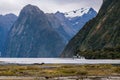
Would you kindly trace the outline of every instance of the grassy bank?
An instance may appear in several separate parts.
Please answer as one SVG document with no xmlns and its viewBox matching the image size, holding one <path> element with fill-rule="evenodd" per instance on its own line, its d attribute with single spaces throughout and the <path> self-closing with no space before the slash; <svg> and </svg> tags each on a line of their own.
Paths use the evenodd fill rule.
<svg viewBox="0 0 120 80">
<path fill-rule="evenodd" d="M 108 76 L 112 75 L 112 76 L 116 75 L 120 75 L 120 66 L 118 65 L 65 65 L 55 64 L 51 65 L 49 64 L 45 64 L 43 65 L 1 65 L 0 68 L 0 76 L 32 76 L 47 77 L 54 77 L 69 76 Z"/>
</svg>

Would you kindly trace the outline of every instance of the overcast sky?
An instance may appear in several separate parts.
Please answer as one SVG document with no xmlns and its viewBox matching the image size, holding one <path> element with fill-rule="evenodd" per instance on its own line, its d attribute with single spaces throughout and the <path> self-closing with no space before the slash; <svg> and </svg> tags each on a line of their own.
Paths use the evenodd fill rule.
<svg viewBox="0 0 120 80">
<path fill-rule="evenodd" d="M 102 4 L 102 1 L 104 0 L 0 0 L 0 14 L 4 14 L 13 13 L 17 15 L 18 15 L 20 11 L 25 5 L 30 4 L 38 6 L 38 7 L 46 13 L 55 13 L 57 11 L 66 12 L 77 9 L 82 8 L 86 7 L 84 8 L 92 7 L 97 11 L 98 11 Z"/>
</svg>

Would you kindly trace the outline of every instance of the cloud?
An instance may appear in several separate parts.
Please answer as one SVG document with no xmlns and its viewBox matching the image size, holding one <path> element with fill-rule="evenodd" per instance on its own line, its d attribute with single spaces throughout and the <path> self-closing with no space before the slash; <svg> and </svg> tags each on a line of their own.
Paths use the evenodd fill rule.
<svg viewBox="0 0 120 80">
<path fill-rule="evenodd" d="M 102 0 L 0 0 L 0 14 L 2 14 L 13 13 L 18 15 L 20 11 L 25 5 L 30 4 L 38 6 L 40 9 L 47 13 L 53 13 L 57 11 L 65 12 L 70 11 L 76 9 L 77 9 L 84 7 L 92 7 L 97 11 L 98 11 L 102 3 Z"/>
</svg>

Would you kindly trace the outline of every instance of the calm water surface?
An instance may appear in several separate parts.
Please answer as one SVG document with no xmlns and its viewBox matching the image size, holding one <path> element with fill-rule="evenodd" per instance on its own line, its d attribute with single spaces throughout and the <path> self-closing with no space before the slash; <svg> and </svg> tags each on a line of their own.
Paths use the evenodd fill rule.
<svg viewBox="0 0 120 80">
<path fill-rule="evenodd" d="M 30 64 L 39 63 L 54 64 L 120 64 L 120 60 L 114 60 L 110 59 L 112 60 L 108 59 L 98 59 L 100 60 L 92 59 L 93 60 L 85 59 L 80 59 L 66 58 L 0 58 L 1 65 L 4 61 L 4 63 L 10 63 L 25 64 Z"/>
</svg>

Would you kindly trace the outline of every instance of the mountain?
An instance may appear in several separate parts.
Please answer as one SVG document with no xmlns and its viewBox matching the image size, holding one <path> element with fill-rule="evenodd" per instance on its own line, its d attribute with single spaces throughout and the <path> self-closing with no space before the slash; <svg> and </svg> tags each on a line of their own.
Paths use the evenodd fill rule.
<svg viewBox="0 0 120 80">
<path fill-rule="evenodd" d="M 95 17 L 96 17 L 97 13 L 93 8 L 82 8 L 74 11 L 72 11 L 65 13 L 65 15 L 68 19 L 71 24 L 73 29 L 75 32 L 76 33 L 80 32 L 79 31 L 86 23 L 87 22 Z"/>
<path fill-rule="evenodd" d="M 59 12 L 57 12 L 54 14 L 52 15 L 56 18 L 52 18 L 54 19 L 50 21 L 55 22 L 53 24 L 57 25 L 55 24 L 59 22 L 61 23 L 61 26 L 56 25 L 58 26 L 54 28 L 56 28 L 58 33 L 61 33 L 59 34 L 63 35 L 64 38 L 68 38 L 66 39 L 67 43 L 75 34 L 76 36 L 76 34 L 85 24 L 87 22 L 93 18 L 97 15 L 97 12 L 92 8 L 82 8 L 80 9 L 68 12 L 63 13 L 58 11 Z"/>
<path fill-rule="evenodd" d="M 6 48 L 5 53 L 1 56 L 8 57 L 57 57 L 62 51 L 65 45 L 65 43 L 61 36 L 59 35 L 53 27 L 51 22 L 48 20 L 48 16 L 42 11 L 37 7 L 29 4 L 30 5 L 25 6 L 21 11 L 19 16 L 17 20 L 12 27 L 12 29 L 10 31 L 7 43 L 8 44 Z"/>
<path fill-rule="evenodd" d="M 76 35 L 76 34 L 85 24 L 87 22 L 93 18 L 97 15 L 97 12 L 92 8 L 82 8 L 77 10 L 64 13 L 57 11 L 55 14 L 51 13 L 53 14 L 47 14 L 47 16 L 49 20 L 52 24 L 53 28 L 61 35 L 65 42 L 67 44 L 71 38 L 75 35 Z"/>
<path fill-rule="evenodd" d="M 93 19 L 86 23 L 86 24 L 79 32 L 74 38 L 72 38 L 68 45 L 66 47 L 61 55 L 63 57 L 72 57 L 74 55 L 78 54 L 83 56 L 87 58 L 111 58 L 113 59 L 120 58 L 120 14 L 120 8 L 119 3 L 120 5 L 120 0 L 104 0 L 103 4 L 97 16 Z"/>
<path fill-rule="evenodd" d="M 64 27 L 63 28 L 68 35 L 69 33 L 70 38 L 69 36 L 69 41 L 75 34 L 75 32 L 72 28 L 72 26 L 68 19 L 65 17 L 64 13 L 62 13 L 58 11 L 59 12 L 57 12 L 54 14 L 57 18 L 59 21 L 60 23 L 61 21 L 61 23 Z"/>
<path fill-rule="evenodd" d="M 64 40 L 66 44 L 67 44 L 70 39 L 74 36 L 74 32 L 70 26 L 72 25 L 68 24 L 65 23 L 67 23 L 67 19 L 63 14 L 63 13 L 58 12 L 54 14 L 47 14 L 47 16 L 50 23 L 51 21 L 52 28 L 54 28 L 55 29 L 58 34 L 59 32 L 59 34 Z"/>
<path fill-rule="evenodd" d="M 66 17 L 72 18 L 75 17 L 83 16 L 85 14 L 91 13 L 90 14 L 94 12 L 92 12 L 93 10 L 96 14 L 96 11 L 92 8 L 82 8 L 80 9 L 79 9 L 67 12 L 64 13 Z M 91 11 L 91 12 L 90 13 L 90 11 Z"/>
<path fill-rule="evenodd" d="M 82 9 L 84 14 L 78 13 L 81 15 L 76 16 L 76 14 L 74 13 L 75 16 L 70 17 L 72 16 L 67 17 L 69 16 L 65 14 L 69 14 L 69 12 L 67 13 L 63 13 L 59 12 L 59 11 L 53 14 L 54 13 L 45 13 L 37 8 L 36 6 L 28 5 L 27 6 L 23 8 L 17 20 L 13 25 L 11 30 L 9 32 L 8 38 L 6 43 L 7 45 L 7 46 L 4 51 L 6 51 L 1 55 L 4 57 L 58 57 L 68 42 L 81 28 L 85 23 L 91 19 L 96 16 L 97 12 L 94 9 L 90 8 L 86 10 Z M 79 24 L 74 25 L 72 25 L 76 23 L 76 22 Z M 80 10 L 79 10 L 75 12 L 81 12 Z"/>
<path fill-rule="evenodd" d="M 1 37 L 0 42 L 0 52 L 4 51 L 3 50 L 3 47 L 6 45 L 4 45 L 9 31 L 15 21 L 16 21 L 17 17 L 16 15 L 12 14 L 7 14 L 5 15 L 0 15 L 0 39 Z"/>
<path fill-rule="evenodd" d="M 17 17 L 17 16 L 11 13 L 10 14 L 2 15 L 0 15 L 0 26 L 3 26 L 8 32 L 9 30 L 15 21 L 16 21 Z"/>
</svg>

